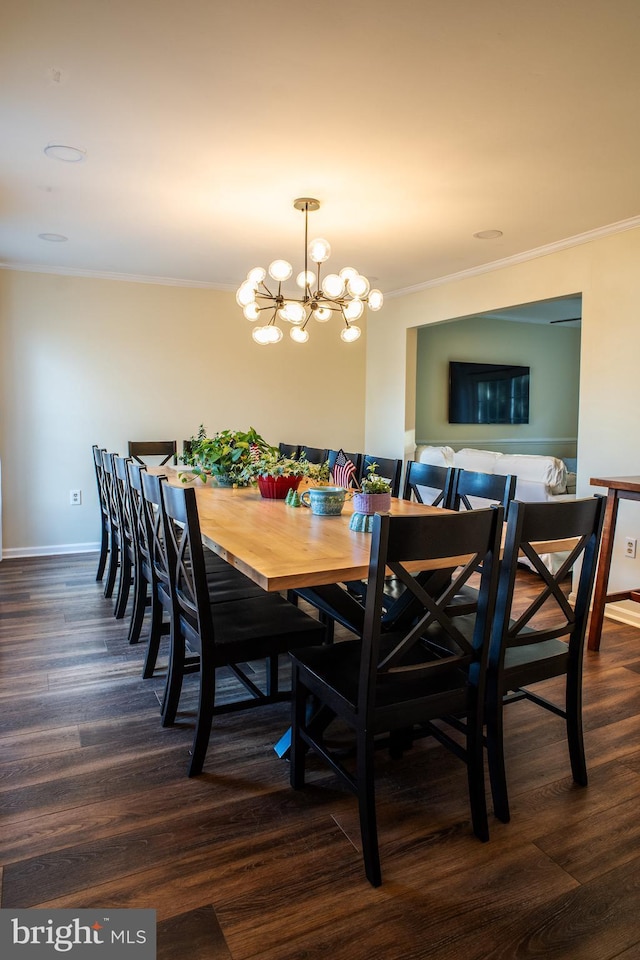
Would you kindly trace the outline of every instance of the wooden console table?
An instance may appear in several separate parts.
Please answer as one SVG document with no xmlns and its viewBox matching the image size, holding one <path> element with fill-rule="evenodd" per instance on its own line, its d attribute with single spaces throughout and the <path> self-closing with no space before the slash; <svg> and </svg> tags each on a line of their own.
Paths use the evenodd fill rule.
<svg viewBox="0 0 640 960">
<path fill-rule="evenodd" d="M 588 640 L 588 650 L 599 650 L 605 607 L 606 603 L 630 599 L 640 601 L 640 588 L 607 594 L 607 589 L 614 539 L 618 508 L 620 499 L 640 500 L 640 476 L 624 476 L 609 478 L 591 478 L 590 485 L 607 488 L 607 502 L 605 512 L 601 546 L 597 570 Z"/>
</svg>

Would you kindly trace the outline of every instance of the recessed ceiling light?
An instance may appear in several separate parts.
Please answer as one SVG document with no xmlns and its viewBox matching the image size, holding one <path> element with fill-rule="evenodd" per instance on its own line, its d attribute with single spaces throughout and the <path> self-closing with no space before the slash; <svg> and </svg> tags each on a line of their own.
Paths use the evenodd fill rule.
<svg viewBox="0 0 640 960">
<path fill-rule="evenodd" d="M 72 163 L 79 162 L 85 159 L 86 151 L 69 145 L 53 143 L 44 148 L 44 154 L 50 158 Z"/>
<path fill-rule="evenodd" d="M 42 233 L 38 234 L 38 238 L 49 242 L 64 242 L 68 241 L 68 237 L 57 233 Z"/>
<path fill-rule="evenodd" d="M 474 233 L 473 237 L 477 239 L 487 240 L 492 239 L 496 239 L 503 236 L 503 231 L 496 229 L 488 229 L 490 230 L 485 230 Z"/>
</svg>

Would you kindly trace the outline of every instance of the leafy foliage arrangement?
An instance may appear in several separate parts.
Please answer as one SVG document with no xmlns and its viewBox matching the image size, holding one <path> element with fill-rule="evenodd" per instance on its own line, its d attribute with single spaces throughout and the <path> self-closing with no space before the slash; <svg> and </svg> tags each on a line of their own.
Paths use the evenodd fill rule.
<svg viewBox="0 0 640 960">
<path fill-rule="evenodd" d="M 190 438 L 187 452 L 182 455 L 182 462 L 189 468 L 189 472 L 180 474 L 181 482 L 187 482 L 195 476 L 200 477 L 205 484 L 210 478 L 236 486 L 248 486 L 252 481 L 256 473 L 256 458 L 277 457 L 278 450 L 270 445 L 251 427 L 246 431 L 223 430 L 208 438 L 205 426 L 201 425 L 197 435 Z"/>
<path fill-rule="evenodd" d="M 329 473 L 327 461 L 323 464 L 316 464 L 308 462 L 303 452 L 299 458 L 280 456 L 277 450 L 267 454 L 253 464 L 253 471 L 255 476 L 266 477 L 277 477 L 281 476 L 294 477 L 307 477 L 319 481 L 328 480 Z"/>
<path fill-rule="evenodd" d="M 378 464 L 372 463 L 367 468 L 368 474 L 361 481 L 361 492 L 367 494 L 390 493 L 391 489 L 391 484 L 389 480 L 381 477 L 375 472 Z"/>
</svg>

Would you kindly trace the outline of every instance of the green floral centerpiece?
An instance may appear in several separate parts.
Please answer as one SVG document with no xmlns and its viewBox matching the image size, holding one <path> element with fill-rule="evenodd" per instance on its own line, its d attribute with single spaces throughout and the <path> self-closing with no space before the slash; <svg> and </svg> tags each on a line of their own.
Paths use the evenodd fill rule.
<svg viewBox="0 0 640 960">
<path fill-rule="evenodd" d="M 327 462 L 321 465 L 309 463 L 303 453 L 299 458 L 282 456 L 272 448 L 272 452 L 267 453 L 253 464 L 253 469 L 258 486 L 263 497 L 273 499 L 285 499 L 291 490 L 296 490 L 302 479 L 306 477 L 318 482 L 327 482 L 329 473 Z"/>
<path fill-rule="evenodd" d="M 251 484 L 256 474 L 255 464 L 267 457 L 277 456 L 278 450 L 270 445 L 251 427 L 246 431 L 223 430 L 208 438 L 206 428 L 202 424 L 197 435 L 190 438 L 181 460 L 190 469 L 179 474 L 183 484 L 198 476 L 204 484 L 211 480 L 222 486 L 247 486 Z"/>
</svg>

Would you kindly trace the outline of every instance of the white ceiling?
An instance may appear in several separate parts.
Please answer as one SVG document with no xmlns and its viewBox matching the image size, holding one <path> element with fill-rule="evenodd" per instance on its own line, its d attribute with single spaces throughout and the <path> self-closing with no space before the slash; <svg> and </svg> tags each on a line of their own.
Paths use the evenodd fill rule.
<svg viewBox="0 0 640 960">
<path fill-rule="evenodd" d="M 317 197 L 323 206 L 310 217 L 310 232 L 332 242 L 334 269 L 351 263 L 387 294 L 634 218 L 640 214 L 640 1 L 631 0 L 275 0 L 22 0 L 4 6 L 0 39 L 0 263 L 72 271 L 175 279 L 235 288 L 249 269 L 283 255 L 301 270 L 303 216 L 291 206 L 298 196 Z M 50 143 L 70 144 L 87 152 L 82 163 L 66 163 L 44 156 Z M 498 240 L 476 240 L 473 233 L 496 228 L 504 232 Z M 37 238 L 43 232 L 66 235 L 68 242 L 51 243 Z"/>
</svg>

